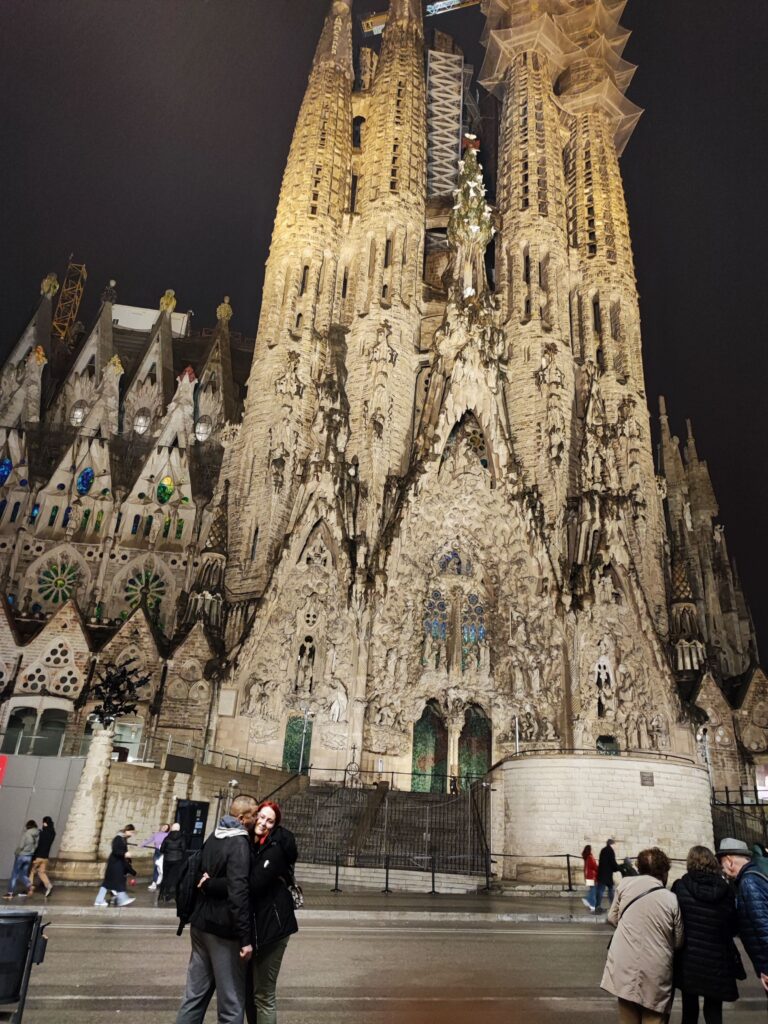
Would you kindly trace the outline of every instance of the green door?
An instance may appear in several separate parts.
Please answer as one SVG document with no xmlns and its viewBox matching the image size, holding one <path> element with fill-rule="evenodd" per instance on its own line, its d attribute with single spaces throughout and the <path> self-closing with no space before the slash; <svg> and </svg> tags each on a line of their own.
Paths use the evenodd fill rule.
<svg viewBox="0 0 768 1024">
<path fill-rule="evenodd" d="M 480 707 L 472 706 L 465 711 L 465 721 L 459 740 L 459 771 L 462 788 L 487 772 L 491 764 L 491 723 Z"/>
<path fill-rule="evenodd" d="M 413 775 L 412 790 L 418 792 L 446 792 L 448 741 L 447 729 L 444 720 L 432 701 L 425 708 L 420 719 L 414 724 L 412 768 Z"/>
<path fill-rule="evenodd" d="M 288 721 L 286 728 L 283 755 L 283 768 L 293 772 L 298 772 L 301 760 L 302 768 L 302 774 L 306 774 L 310 763 L 310 755 L 312 735 L 312 720 L 307 718 L 306 731 L 304 738 L 304 747 L 302 759 L 302 736 L 304 729 L 304 716 L 292 716 Z"/>
</svg>

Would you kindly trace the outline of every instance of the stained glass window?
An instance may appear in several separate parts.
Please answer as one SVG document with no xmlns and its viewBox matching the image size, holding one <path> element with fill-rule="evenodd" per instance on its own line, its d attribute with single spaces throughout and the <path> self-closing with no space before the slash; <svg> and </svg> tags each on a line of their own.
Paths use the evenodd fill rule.
<svg viewBox="0 0 768 1024">
<path fill-rule="evenodd" d="M 59 559 L 51 562 L 41 571 L 38 580 L 38 590 L 43 599 L 53 604 L 63 604 L 69 599 L 77 586 L 79 581 L 79 572 L 77 567 L 63 559 Z"/>
<path fill-rule="evenodd" d="M 179 542 L 182 538 L 184 530 L 184 520 L 179 520 L 176 525 L 175 535 L 175 539 Z"/>
<path fill-rule="evenodd" d="M 445 640 L 447 635 L 447 621 L 448 615 L 447 604 L 440 590 L 435 589 L 431 591 L 425 603 L 425 609 L 424 626 L 426 634 L 436 639 Z"/>
<path fill-rule="evenodd" d="M 137 514 L 134 517 L 131 529 L 131 534 L 135 536 L 138 532 L 139 526 L 141 522 L 141 515 Z"/>
<path fill-rule="evenodd" d="M 471 592 L 467 597 L 462 609 L 462 623 L 461 627 L 462 639 L 462 671 L 466 668 L 472 657 L 479 661 L 478 647 L 486 642 L 485 609 L 478 595 Z"/>
<path fill-rule="evenodd" d="M 48 527 L 54 527 L 58 514 L 59 510 L 59 505 L 54 505 L 51 509 L 48 522 Z"/>
<path fill-rule="evenodd" d="M 169 501 L 175 490 L 175 485 L 171 476 L 168 475 L 163 477 L 157 487 L 157 498 L 160 504 L 165 504 Z"/>
<path fill-rule="evenodd" d="M 71 517 L 72 510 L 71 506 L 67 506 L 65 510 L 62 525 L 65 529 L 68 525 Z"/>
<path fill-rule="evenodd" d="M 77 477 L 76 488 L 80 495 L 86 495 L 90 490 L 93 484 L 95 475 L 93 469 L 89 467 L 84 468 Z"/>
<path fill-rule="evenodd" d="M 96 533 L 100 532 L 100 529 L 103 521 L 104 515 L 104 511 L 100 509 L 97 513 L 94 525 L 94 532 Z"/>
<path fill-rule="evenodd" d="M 159 605 L 166 592 L 166 585 L 163 579 L 149 569 L 141 569 L 129 578 L 125 586 L 124 596 L 127 602 L 131 608 L 135 608 L 140 602 L 143 594 L 146 594 L 146 601 L 148 609 L 154 609 Z"/>
<path fill-rule="evenodd" d="M 9 457 L 0 458 L 0 486 L 6 483 L 12 471 L 13 467 L 12 461 Z"/>
</svg>

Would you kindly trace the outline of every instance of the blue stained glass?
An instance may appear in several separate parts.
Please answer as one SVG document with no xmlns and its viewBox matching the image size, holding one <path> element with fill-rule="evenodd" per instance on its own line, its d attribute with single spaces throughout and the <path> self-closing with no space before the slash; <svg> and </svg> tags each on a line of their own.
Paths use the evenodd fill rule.
<svg viewBox="0 0 768 1024">
<path fill-rule="evenodd" d="M 88 467 L 81 471 L 77 478 L 76 486 L 77 490 L 80 495 L 86 495 L 90 490 L 94 481 L 94 472 L 92 468 Z"/>
<path fill-rule="evenodd" d="M 0 485 L 5 484 L 9 477 L 13 468 L 12 460 L 8 457 L 0 458 Z"/>
</svg>

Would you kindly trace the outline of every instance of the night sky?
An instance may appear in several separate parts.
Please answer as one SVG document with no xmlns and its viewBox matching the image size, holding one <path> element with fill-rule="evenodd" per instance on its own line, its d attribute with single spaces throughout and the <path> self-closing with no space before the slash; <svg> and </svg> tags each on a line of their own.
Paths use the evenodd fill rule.
<svg viewBox="0 0 768 1024">
<path fill-rule="evenodd" d="M 106 279 L 116 277 L 120 302 L 155 308 L 164 288 L 175 287 L 180 310 L 193 309 L 199 326 L 211 326 L 223 293 L 232 295 L 235 330 L 255 334 L 263 272 L 281 175 L 328 0 L 4 0 L 0 4 L 0 239 L 0 349 L 8 351 L 37 303 L 39 281 L 52 268 L 62 277 L 70 251 L 87 264 L 90 276 L 81 316 L 89 325 Z M 641 301 L 648 400 L 655 419 L 659 394 L 666 394 L 673 431 L 684 436 L 686 415 L 693 420 L 700 456 L 708 460 L 731 552 L 736 557 L 765 653 L 768 635 L 765 445 L 768 425 L 765 395 L 768 346 L 765 243 L 768 238 L 768 88 L 764 69 L 768 19 L 766 0 L 702 4 L 700 0 L 630 0 L 623 22 L 634 31 L 624 57 L 640 66 L 627 95 L 646 110 L 622 160 L 631 220 Z M 471 9 L 430 21 L 458 38 L 471 60 L 479 64 L 480 11 Z M 387 6 L 380 0 L 355 0 L 355 13 Z"/>
</svg>

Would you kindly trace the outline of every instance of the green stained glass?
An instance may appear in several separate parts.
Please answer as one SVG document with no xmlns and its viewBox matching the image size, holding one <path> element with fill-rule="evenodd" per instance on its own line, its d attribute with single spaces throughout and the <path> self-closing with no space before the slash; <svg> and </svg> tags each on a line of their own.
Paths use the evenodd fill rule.
<svg viewBox="0 0 768 1024">
<path fill-rule="evenodd" d="M 171 476 L 167 475 L 161 479 L 157 487 L 157 498 L 160 504 L 166 504 L 172 496 L 175 490 L 175 485 Z"/>
<path fill-rule="evenodd" d="M 79 581 L 79 573 L 76 566 L 63 560 L 58 560 L 48 564 L 40 573 L 38 580 L 38 592 L 44 600 L 56 605 L 65 603 L 71 596 Z"/>
<path fill-rule="evenodd" d="M 427 792 L 446 792 L 448 744 L 447 729 L 445 723 L 431 702 L 425 708 L 421 718 L 414 724 L 412 766 L 413 775 L 412 782 L 412 791 Z"/>
</svg>

